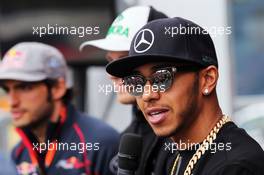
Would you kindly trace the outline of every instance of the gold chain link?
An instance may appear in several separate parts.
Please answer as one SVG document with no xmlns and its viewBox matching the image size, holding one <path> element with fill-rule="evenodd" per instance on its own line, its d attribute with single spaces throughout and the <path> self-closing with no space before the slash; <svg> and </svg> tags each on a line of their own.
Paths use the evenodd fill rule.
<svg viewBox="0 0 264 175">
<path fill-rule="evenodd" d="M 187 166 L 184 172 L 184 175 L 191 175 L 191 173 L 195 165 L 201 157 L 209 147 L 209 146 L 216 138 L 216 136 L 219 131 L 222 127 L 222 126 L 228 122 L 232 121 L 231 120 L 229 117 L 224 115 L 218 122 L 215 127 L 211 130 L 209 134 L 206 138 L 202 143 L 201 145 L 192 157 Z M 175 169 L 179 158 L 179 156 L 178 155 L 176 159 L 174 162 L 173 169 L 172 167 L 171 175 L 173 175 Z"/>
</svg>

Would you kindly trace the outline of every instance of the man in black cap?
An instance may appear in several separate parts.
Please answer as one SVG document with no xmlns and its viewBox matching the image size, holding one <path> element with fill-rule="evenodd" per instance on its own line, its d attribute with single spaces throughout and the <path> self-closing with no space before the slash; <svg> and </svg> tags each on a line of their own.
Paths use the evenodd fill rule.
<svg viewBox="0 0 264 175">
<path fill-rule="evenodd" d="M 179 154 L 171 166 L 170 175 L 188 175 L 192 174 L 197 175 L 249 175 L 264 175 L 264 170 L 263 166 L 264 158 L 264 153 L 259 144 L 248 135 L 244 130 L 237 127 L 222 111 L 219 105 L 216 90 L 216 86 L 218 78 L 218 62 L 213 42 L 208 32 L 193 22 L 180 18 L 170 18 L 153 21 L 147 24 L 136 34 L 132 41 L 128 57 L 112 62 L 106 68 L 107 72 L 115 76 L 123 78 L 123 82 L 129 92 L 136 97 L 137 104 L 143 113 L 146 119 L 156 134 L 162 137 L 169 137 L 175 142 L 172 144 L 178 148 Z"/>
<path fill-rule="evenodd" d="M 141 111 L 137 108 L 135 97 L 131 95 L 125 91 L 122 85 L 122 79 L 114 76 L 110 76 L 110 77 L 116 87 L 117 85 L 121 90 L 117 92 L 117 100 L 122 104 L 128 105 L 128 104 L 132 105 L 132 121 L 122 134 L 132 133 L 140 135 L 143 137 L 143 144 L 141 157 L 137 171 L 136 170 L 135 175 L 153 175 L 168 174 L 167 167 L 173 162 L 176 155 L 166 151 L 164 151 L 164 142 L 170 142 L 170 140 L 162 138 L 157 137 L 153 132 L 150 126 L 145 119 Z M 129 8 L 128 8 L 118 15 L 110 27 L 105 38 L 97 40 L 87 41 L 80 46 L 80 50 L 93 47 L 106 51 L 106 58 L 109 62 L 111 61 L 120 59 L 121 57 L 128 56 L 130 45 L 133 37 L 139 29 L 149 22 L 158 19 L 163 18 L 167 18 L 167 16 L 161 12 L 150 6 L 134 6 Z M 117 169 L 116 165 L 117 155 L 111 163 L 110 167 L 113 169 Z M 155 164 L 159 164 L 159 166 L 155 166 Z M 124 117 L 122 116 L 116 116 L 119 117 Z"/>
</svg>

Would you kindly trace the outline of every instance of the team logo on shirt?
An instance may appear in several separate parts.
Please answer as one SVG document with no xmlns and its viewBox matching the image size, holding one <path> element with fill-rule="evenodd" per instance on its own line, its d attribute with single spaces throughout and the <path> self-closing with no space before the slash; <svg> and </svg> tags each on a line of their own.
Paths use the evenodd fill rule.
<svg viewBox="0 0 264 175">
<path fill-rule="evenodd" d="M 23 161 L 25 162 L 23 162 L 16 166 L 18 174 L 21 175 L 37 175 L 37 167 L 34 165 L 30 163 Z"/>
<path fill-rule="evenodd" d="M 56 167 L 58 168 L 62 168 L 67 170 L 72 169 L 77 169 L 85 167 L 85 163 L 78 159 L 77 157 L 73 156 L 65 160 L 61 160 L 57 163 Z"/>
</svg>

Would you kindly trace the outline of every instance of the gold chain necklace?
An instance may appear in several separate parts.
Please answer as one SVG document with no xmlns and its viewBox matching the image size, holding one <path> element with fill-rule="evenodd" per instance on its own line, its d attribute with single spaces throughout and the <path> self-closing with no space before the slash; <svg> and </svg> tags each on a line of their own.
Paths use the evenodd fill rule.
<svg viewBox="0 0 264 175">
<path fill-rule="evenodd" d="M 177 166 L 176 165 L 178 164 L 178 160 L 179 160 L 180 155 L 179 152 L 174 162 L 173 167 L 171 171 L 171 174 L 169 175 L 173 175 L 174 171 L 175 173 L 175 169 Z"/>
<path fill-rule="evenodd" d="M 204 140 L 199 148 L 192 157 L 187 166 L 184 172 L 184 175 L 191 175 L 191 173 L 194 167 L 197 162 L 205 152 L 209 146 L 216 138 L 216 136 L 217 134 L 224 124 L 231 121 L 229 117 L 224 115 L 217 123 L 214 128 L 210 131 L 209 135 Z M 170 174 L 171 175 L 175 172 L 175 169 L 179 159 L 179 153 L 175 160 L 173 166 L 172 170 Z"/>
</svg>

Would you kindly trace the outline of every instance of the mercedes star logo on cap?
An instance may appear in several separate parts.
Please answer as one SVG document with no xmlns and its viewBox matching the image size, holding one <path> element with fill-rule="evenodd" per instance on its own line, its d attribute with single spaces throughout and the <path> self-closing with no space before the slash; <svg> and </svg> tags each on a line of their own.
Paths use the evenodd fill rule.
<svg viewBox="0 0 264 175">
<path fill-rule="evenodd" d="M 154 42 L 154 36 L 153 32 L 149 29 L 144 29 L 140 31 L 136 36 L 136 37 L 134 41 L 134 49 L 136 53 L 143 53 L 147 51 L 149 49 L 150 49 Z"/>
</svg>

